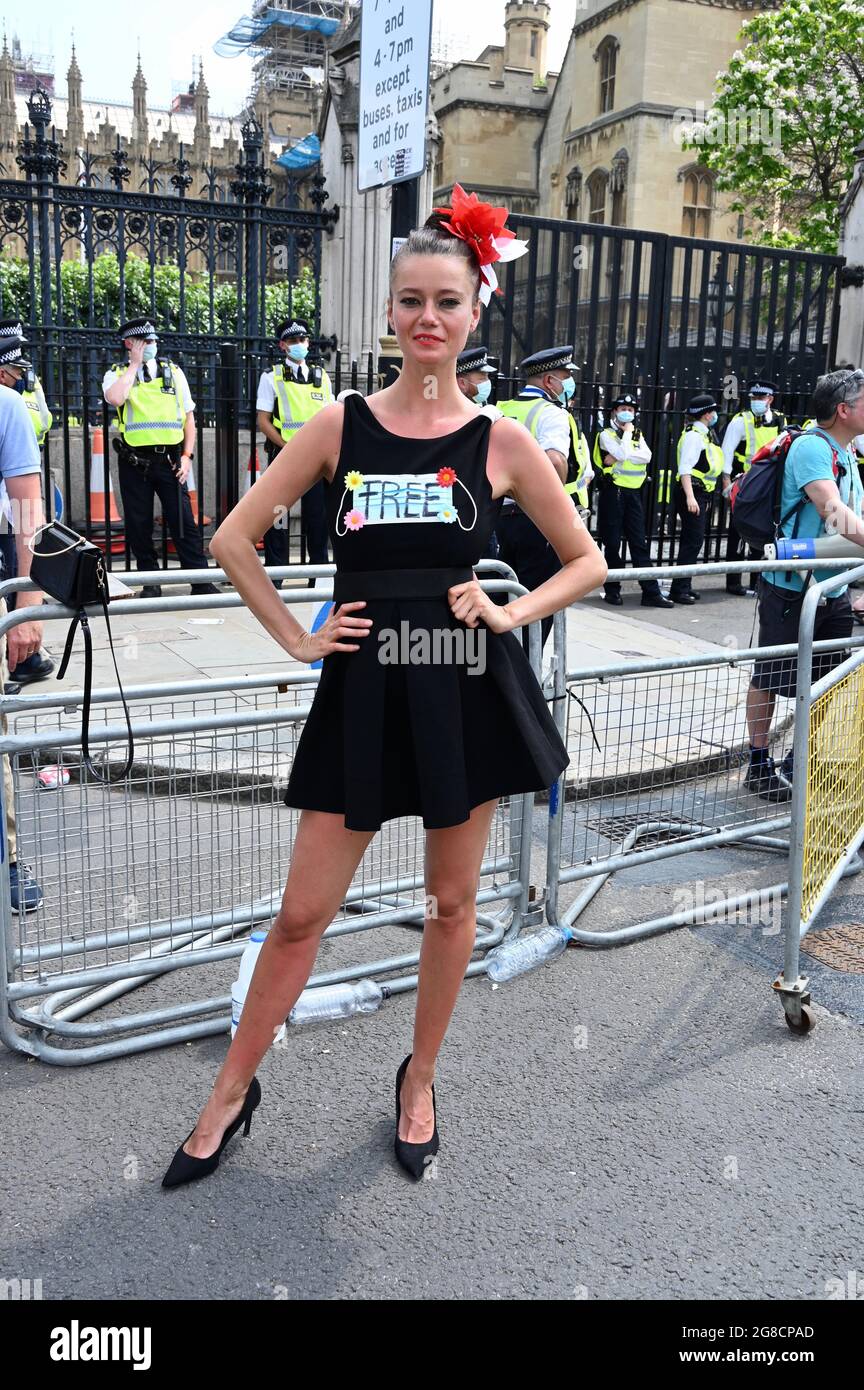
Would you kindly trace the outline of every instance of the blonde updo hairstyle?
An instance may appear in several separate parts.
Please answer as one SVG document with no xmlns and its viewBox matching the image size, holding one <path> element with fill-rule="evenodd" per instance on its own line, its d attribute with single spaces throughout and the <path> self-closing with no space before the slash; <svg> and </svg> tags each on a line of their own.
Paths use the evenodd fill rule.
<svg viewBox="0 0 864 1390">
<path fill-rule="evenodd" d="M 442 225 L 447 213 L 433 212 L 422 227 L 411 231 L 407 239 L 392 258 L 389 278 L 391 299 L 395 273 L 400 261 L 416 255 L 442 255 L 458 257 L 464 261 L 473 286 L 473 304 L 478 303 L 481 280 L 479 264 L 472 250 L 464 240 L 455 236 Z"/>
</svg>

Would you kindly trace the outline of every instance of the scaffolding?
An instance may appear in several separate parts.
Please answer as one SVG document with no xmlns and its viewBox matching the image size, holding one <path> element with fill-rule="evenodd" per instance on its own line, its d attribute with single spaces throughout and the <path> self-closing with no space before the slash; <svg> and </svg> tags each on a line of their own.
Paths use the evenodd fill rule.
<svg viewBox="0 0 864 1390">
<path fill-rule="evenodd" d="M 214 47 L 219 56 L 235 56 L 244 51 L 254 57 L 254 88 L 258 88 L 263 84 L 268 91 L 292 94 L 309 91 L 313 84 L 312 73 L 319 69 L 323 72 L 328 42 L 351 15 L 353 7 L 341 0 L 257 0 L 250 15 L 242 17 Z"/>
</svg>

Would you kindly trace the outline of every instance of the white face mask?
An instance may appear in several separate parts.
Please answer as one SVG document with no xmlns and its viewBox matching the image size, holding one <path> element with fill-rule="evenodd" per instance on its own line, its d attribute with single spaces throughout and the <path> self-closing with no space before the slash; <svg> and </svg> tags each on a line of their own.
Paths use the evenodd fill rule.
<svg viewBox="0 0 864 1390">
<path fill-rule="evenodd" d="M 153 360 L 157 357 L 158 345 L 156 342 L 146 342 L 143 351 L 143 361 L 148 362 Z"/>
<path fill-rule="evenodd" d="M 485 405 L 489 400 L 491 393 L 491 381 L 487 379 L 476 384 L 474 400 L 480 406 Z"/>
</svg>

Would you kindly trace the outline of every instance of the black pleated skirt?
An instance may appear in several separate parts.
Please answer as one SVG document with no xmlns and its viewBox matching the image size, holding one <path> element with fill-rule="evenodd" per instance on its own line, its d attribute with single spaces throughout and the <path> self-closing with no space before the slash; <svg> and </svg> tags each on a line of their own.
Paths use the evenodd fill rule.
<svg viewBox="0 0 864 1390">
<path fill-rule="evenodd" d="M 495 798 L 551 788 L 570 760 L 520 641 L 513 632 L 497 634 L 482 624 L 471 630 L 453 616 L 444 596 L 367 598 L 362 615 L 374 620 L 369 636 L 359 639 L 359 651 L 326 655 L 313 703 L 300 737 L 284 799 L 286 806 L 342 814 L 348 830 L 375 831 L 389 818 L 420 816 L 426 829 L 443 828 L 466 822 L 473 807 Z M 404 634 L 399 653 L 404 656 L 419 632 L 429 632 L 431 643 L 442 629 L 460 630 L 465 660 L 382 661 L 381 633 Z M 356 576 L 351 576 L 351 596 L 360 598 Z M 399 591 L 397 571 L 392 588 Z"/>
</svg>

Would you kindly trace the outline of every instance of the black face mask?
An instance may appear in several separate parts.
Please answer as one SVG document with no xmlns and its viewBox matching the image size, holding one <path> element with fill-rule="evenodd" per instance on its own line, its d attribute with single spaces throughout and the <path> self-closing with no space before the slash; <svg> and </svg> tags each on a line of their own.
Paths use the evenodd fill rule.
<svg viewBox="0 0 864 1390">
<path fill-rule="evenodd" d="M 26 388 L 26 384 L 24 378 L 19 378 L 13 382 L 11 390 L 12 389 L 19 394 L 23 394 Z"/>
</svg>

